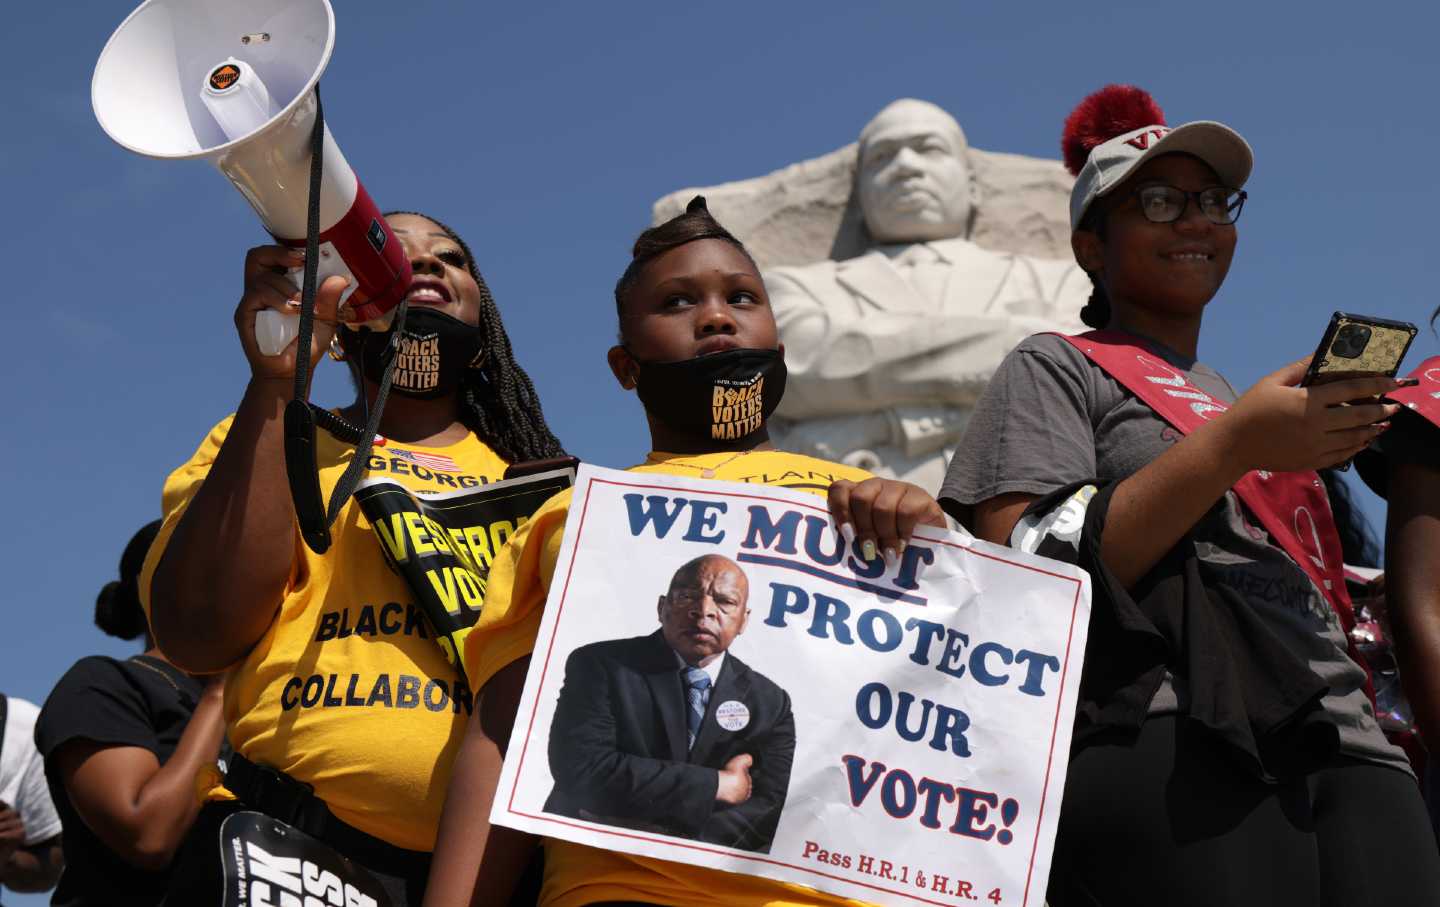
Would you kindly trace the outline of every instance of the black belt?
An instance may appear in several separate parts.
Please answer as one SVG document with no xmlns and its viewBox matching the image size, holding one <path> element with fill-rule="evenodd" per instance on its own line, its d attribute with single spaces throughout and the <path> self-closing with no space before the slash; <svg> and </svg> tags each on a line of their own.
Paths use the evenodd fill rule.
<svg viewBox="0 0 1440 907">
<path fill-rule="evenodd" d="M 285 823 L 329 845 L 342 854 L 369 869 L 389 875 L 407 878 L 417 876 L 422 883 L 428 873 L 431 853 L 400 848 L 341 821 L 332 813 L 324 801 L 315 795 L 312 786 L 270 767 L 257 765 L 234 752 L 226 763 L 225 787 L 246 806 Z"/>
</svg>

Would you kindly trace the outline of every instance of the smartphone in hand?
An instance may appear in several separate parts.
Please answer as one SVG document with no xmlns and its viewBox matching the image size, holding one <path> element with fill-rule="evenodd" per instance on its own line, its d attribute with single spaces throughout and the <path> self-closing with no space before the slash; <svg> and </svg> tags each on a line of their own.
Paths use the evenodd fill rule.
<svg viewBox="0 0 1440 907">
<path fill-rule="evenodd" d="M 1418 330 L 1414 324 L 1340 312 L 1334 312 L 1301 383 L 1303 387 L 1352 378 L 1385 376 L 1394 378 Z M 1352 461 L 1347 461 L 1336 466 L 1341 471 L 1349 470 Z"/>
<path fill-rule="evenodd" d="M 1418 330 L 1415 324 L 1335 311 L 1301 382 L 1302 387 L 1359 377 L 1395 376 Z"/>
</svg>

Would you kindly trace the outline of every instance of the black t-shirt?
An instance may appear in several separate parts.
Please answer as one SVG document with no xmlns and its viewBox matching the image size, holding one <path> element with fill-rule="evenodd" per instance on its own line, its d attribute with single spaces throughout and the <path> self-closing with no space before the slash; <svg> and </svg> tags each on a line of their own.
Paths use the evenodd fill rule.
<svg viewBox="0 0 1440 907">
<path fill-rule="evenodd" d="M 1440 429 L 1421 415 L 1403 409 L 1392 418 L 1392 428 L 1381 435 L 1374 444 L 1356 457 L 1357 472 L 1370 488 L 1381 497 L 1388 497 L 1388 477 L 1390 464 L 1400 462 L 1416 462 L 1429 465 L 1436 464 L 1436 452 L 1440 445 Z"/>
<path fill-rule="evenodd" d="M 141 655 L 125 661 L 99 656 L 82 658 L 59 681 L 42 708 L 35 730 L 36 744 L 45 760 L 47 778 L 53 801 L 62 820 L 65 869 L 52 898 L 52 907 L 89 907 L 93 905 L 122 905 L 128 907 L 160 904 L 168 883 L 168 872 L 150 872 L 131 866 L 110 850 L 81 820 L 60 782 L 58 768 L 50 757 L 68 740 L 85 739 L 101 744 L 142 747 L 154 753 L 162 764 L 170 758 L 203 693 L 203 684 L 161 660 Z"/>
</svg>

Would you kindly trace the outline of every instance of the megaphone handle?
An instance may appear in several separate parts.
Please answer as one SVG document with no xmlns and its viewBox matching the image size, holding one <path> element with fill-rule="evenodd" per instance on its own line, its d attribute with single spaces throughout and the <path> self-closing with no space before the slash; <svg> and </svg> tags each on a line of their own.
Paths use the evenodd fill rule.
<svg viewBox="0 0 1440 907">
<path fill-rule="evenodd" d="M 298 336 L 300 315 L 269 308 L 257 312 L 255 320 L 255 333 L 258 349 L 266 356 L 281 355 Z M 338 275 L 347 278 L 349 284 L 338 299 L 342 305 L 356 289 L 357 283 L 354 275 L 341 257 L 326 248 L 329 244 L 321 244 L 319 263 L 317 267 L 316 282 L 317 286 L 330 276 Z M 292 281 L 303 282 L 304 268 L 296 268 L 286 272 Z"/>
<path fill-rule="evenodd" d="M 342 276 L 350 283 L 342 292 L 339 301 L 343 304 L 358 287 L 358 281 L 343 258 L 337 253 L 331 243 L 327 242 L 319 245 L 320 260 L 317 265 L 316 283 L 317 287 L 331 276 Z M 288 270 L 287 275 L 294 282 L 303 281 L 304 271 L 303 267 Z"/>
<path fill-rule="evenodd" d="M 286 313 L 275 309 L 265 308 L 255 314 L 255 335 L 257 346 L 262 354 L 268 356 L 280 355 L 297 338 L 299 331 L 299 315 Z"/>
</svg>

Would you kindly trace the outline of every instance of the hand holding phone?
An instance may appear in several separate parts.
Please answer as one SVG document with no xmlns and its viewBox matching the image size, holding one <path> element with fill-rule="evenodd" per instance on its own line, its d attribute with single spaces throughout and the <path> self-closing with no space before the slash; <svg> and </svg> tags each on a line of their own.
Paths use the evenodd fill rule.
<svg viewBox="0 0 1440 907">
<path fill-rule="evenodd" d="M 1225 441 L 1221 449 L 1232 465 L 1275 472 L 1304 471 L 1339 465 L 1373 442 L 1387 427 L 1387 421 L 1399 407 L 1379 401 L 1379 396 L 1398 387 L 1397 379 L 1380 376 L 1348 379 L 1310 388 L 1297 387 L 1310 363 L 1303 358 L 1257 381 L 1230 409 L 1226 415 L 1212 424 L 1224 426 Z"/>
<path fill-rule="evenodd" d="M 1394 377 L 1417 332 L 1416 326 L 1411 323 L 1335 312 L 1331 319 L 1301 383 L 1302 388 L 1355 378 Z M 1352 461 L 1348 458 L 1335 465 L 1340 470 L 1348 470 Z M 1366 398 L 1365 402 L 1374 402 L 1375 398 Z"/>
</svg>

